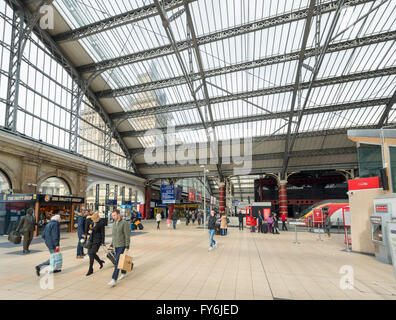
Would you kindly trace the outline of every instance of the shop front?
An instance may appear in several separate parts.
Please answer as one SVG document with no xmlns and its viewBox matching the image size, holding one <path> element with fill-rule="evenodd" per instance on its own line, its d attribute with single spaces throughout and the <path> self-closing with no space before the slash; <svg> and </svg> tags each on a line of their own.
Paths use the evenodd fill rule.
<svg viewBox="0 0 396 320">
<path fill-rule="evenodd" d="M 46 223 L 50 220 L 52 216 L 58 214 L 61 218 L 61 232 L 74 232 L 77 228 L 77 216 L 74 212 L 81 212 L 82 207 L 84 204 L 84 198 L 66 196 L 62 196 L 39 194 L 22 194 L 18 195 L 3 195 L 0 201 L 0 235 L 8 234 L 16 229 L 19 223 L 21 218 L 25 215 L 28 208 L 34 208 L 36 220 L 39 224 L 39 227 L 35 235 L 40 234 L 43 230 Z"/>
</svg>

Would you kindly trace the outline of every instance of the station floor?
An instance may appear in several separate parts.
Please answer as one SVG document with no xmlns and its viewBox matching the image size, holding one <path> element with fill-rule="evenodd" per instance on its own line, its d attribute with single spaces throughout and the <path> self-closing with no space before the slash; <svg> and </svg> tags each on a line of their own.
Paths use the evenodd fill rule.
<svg viewBox="0 0 396 320">
<path fill-rule="evenodd" d="M 202 300 L 257 299 L 261 300 L 286 299 L 396 299 L 396 283 L 392 267 L 378 262 L 371 256 L 342 251 L 344 244 L 343 234 L 333 234 L 331 238 L 318 241 L 318 234 L 302 232 L 298 234 L 299 244 L 293 244 L 295 232 L 283 232 L 279 235 L 250 233 L 247 229 L 240 231 L 236 228 L 230 228 L 226 237 L 215 236 L 219 247 L 208 253 L 208 232 L 193 226 L 178 225 L 177 230 L 168 229 L 165 223 L 161 223 L 161 230 L 157 231 L 155 222 L 144 222 L 144 231 L 134 231 L 131 239 L 134 270 L 113 288 L 107 286 L 113 272 L 112 263 L 105 258 L 102 250 L 99 255 L 106 260 L 105 266 L 101 271 L 95 264 L 95 273 L 87 278 L 88 259 L 76 260 L 76 234 L 62 234 L 61 247 L 63 253 L 64 265 L 61 273 L 54 274 L 54 289 L 40 289 L 40 279 L 35 273 L 34 266 L 48 259 L 48 254 L 44 244 L 37 238 L 31 248 L 35 252 L 28 255 L 20 255 L 21 247 L 12 245 L 7 241 L 7 237 L 0 237 L 0 300 L 26 299 L 70 300 L 93 299 Z M 340 271 L 343 266 L 351 266 L 353 271 L 353 289 L 342 289 L 339 284 L 343 276 Z M 107 242 L 110 242 L 111 230 L 107 230 Z"/>
</svg>

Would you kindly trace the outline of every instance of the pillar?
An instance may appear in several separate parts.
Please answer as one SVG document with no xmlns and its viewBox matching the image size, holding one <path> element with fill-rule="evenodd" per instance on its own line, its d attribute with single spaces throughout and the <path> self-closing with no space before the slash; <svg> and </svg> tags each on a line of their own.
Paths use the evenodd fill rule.
<svg viewBox="0 0 396 320">
<path fill-rule="evenodd" d="M 225 184 L 224 182 L 220 182 L 219 187 L 219 207 L 220 215 L 224 215 L 225 213 Z"/>
<path fill-rule="evenodd" d="M 287 192 L 287 180 L 281 180 L 279 183 L 279 213 L 280 215 L 285 214 L 286 218 L 288 215 L 288 211 Z"/>
<path fill-rule="evenodd" d="M 148 216 L 149 217 L 151 205 L 151 187 L 149 186 L 145 186 L 145 200 L 144 211 L 142 217 L 142 219 L 147 220 Z"/>
</svg>

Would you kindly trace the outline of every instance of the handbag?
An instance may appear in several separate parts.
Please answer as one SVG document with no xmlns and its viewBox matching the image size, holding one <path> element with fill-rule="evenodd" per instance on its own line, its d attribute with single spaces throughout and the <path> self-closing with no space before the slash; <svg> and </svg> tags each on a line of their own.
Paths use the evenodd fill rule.
<svg viewBox="0 0 396 320">
<path fill-rule="evenodd" d="M 180 225 L 181 224 L 181 220 L 177 220 L 177 225 Z"/>
<path fill-rule="evenodd" d="M 62 253 L 60 252 L 50 253 L 50 271 L 52 271 L 52 272 L 57 270 L 61 270 L 63 262 L 63 260 Z"/>
<path fill-rule="evenodd" d="M 8 240 L 14 244 L 20 244 L 22 239 L 22 238 L 18 232 L 17 231 L 13 231 L 13 233 L 12 231 L 8 237 Z"/>
<path fill-rule="evenodd" d="M 91 235 L 89 238 L 85 238 L 85 240 L 83 244 L 83 247 L 87 249 L 91 249 L 92 247 L 92 242 Z"/>
</svg>

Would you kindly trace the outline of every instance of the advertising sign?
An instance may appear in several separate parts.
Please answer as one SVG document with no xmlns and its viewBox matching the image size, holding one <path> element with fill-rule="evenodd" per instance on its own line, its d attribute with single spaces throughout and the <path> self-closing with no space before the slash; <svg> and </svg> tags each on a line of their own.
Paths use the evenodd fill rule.
<svg viewBox="0 0 396 320">
<path fill-rule="evenodd" d="M 174 204 L 180 201 L 182 193 L 182 186 L 177 186 L 170 184 L 172 185 L 161 185 L 160 192 L 161 190 L 161 199 L 163 204 Z"/>
</svg>

